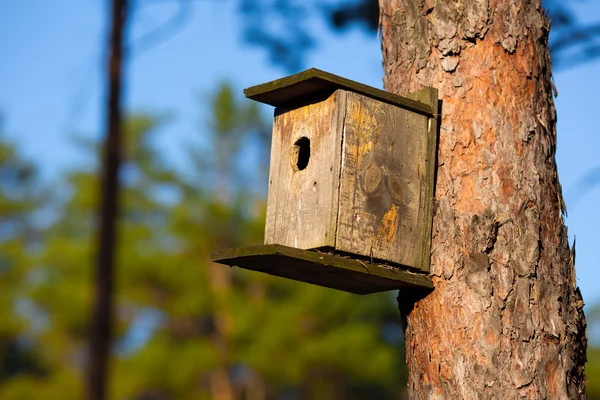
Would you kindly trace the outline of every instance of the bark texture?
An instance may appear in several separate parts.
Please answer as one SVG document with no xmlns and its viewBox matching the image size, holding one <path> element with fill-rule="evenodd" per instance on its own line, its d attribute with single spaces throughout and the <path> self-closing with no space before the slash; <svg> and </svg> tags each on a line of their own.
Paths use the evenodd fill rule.
<svg viewBox="0 0 600 400">
<path fill-rule="evenodd" d="M 539 1 L 499 0 L 447 1 L 424 0 L 381 0 L 382 47 L 386 90 L 402 95 L 429 85 L 439 88 L 442 105 L 432 240 L 431 271 L 436 290 L 406 310 L 406 350 L 409 369 L 409 394 L 412 399 L 514 399 L 575 399 L 585 397 L 584 369 L 586 341 L 582 299 L 575 280 L 574 258 L 569 246 L 563 219 L 564 208 L 554 155 L 556 146 L 555 112 L 548 45 L 549 22 Z"/>
</svg>

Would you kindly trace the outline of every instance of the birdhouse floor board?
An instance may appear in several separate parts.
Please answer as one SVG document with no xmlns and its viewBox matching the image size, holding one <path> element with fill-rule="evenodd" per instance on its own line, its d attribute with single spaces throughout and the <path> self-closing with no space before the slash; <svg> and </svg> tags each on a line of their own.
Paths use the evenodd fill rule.
<svg viewBox="0 0 600 400">
<path fill-rule="evenodd" d="M 280 245 L 257 245 L 217 251 L 211 254 L 212 261 L 223 264 L 266 273 L 295 280 L 358 294 L 366 294 L 399 289 L 419 289 L 428 290 L 433 289 L 432 281 L 428 276 L 404 271 L 397 268 L 381 264 L 372 264 L 358 260 L 312 250 L 302 250 Z"/>
</svg>

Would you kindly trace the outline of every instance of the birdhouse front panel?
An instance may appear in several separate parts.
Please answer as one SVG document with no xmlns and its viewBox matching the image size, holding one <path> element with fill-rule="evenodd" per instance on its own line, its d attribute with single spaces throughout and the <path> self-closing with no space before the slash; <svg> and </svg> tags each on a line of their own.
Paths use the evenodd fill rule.
<svg viewBox="0 0 600 400">
<path fill-rule="evenodd" d="M 278 244 L 303 249 L 325 248 L 358 255 L 368 259 L 396 263 L 424 270 L 428 269 L 428 261 L 424 261 L 430 238 L 430 224 L 426 223 L 430 210 L 431 195 L 428 191 L 428 149 L 431 145 L 428 133 L 430 117 L 402 107 L 347 90 L 338 89 L 326 99 L 293 108 L 277 108 L 274 121 L 265 240 L 265 244 Z"/>
<path fill-rule="evenodd" d="M 294 108 L 276 108 L 273 129 L 267 213 L 265 236 L 265 244 L 282 244 L 301 249 L 306 249 L 335 246 L 335 238 L 338 203 L 341 148 L 342 115 L 344 108 L 345 93 L 335 93 L 323 101 Z"/>
</svg>

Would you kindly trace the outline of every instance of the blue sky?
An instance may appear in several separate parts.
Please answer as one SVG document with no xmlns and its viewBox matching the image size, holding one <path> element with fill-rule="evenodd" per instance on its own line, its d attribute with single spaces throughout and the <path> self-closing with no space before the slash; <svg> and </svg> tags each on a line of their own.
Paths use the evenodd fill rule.
<svg viewBox="0 0 600 400">
<path fill-rule="evenodd" d="M 0 1 L 0 111 L 4 116 L 4 132 L 20 145 L 26 155 L 40 165 L 45 178 L 56 179 L 62 170 L 86 163 L 70 140 L 74 134 L 99 138 L 102 125 L 102 71 L 106 17 L 105 0 L 40 0 Z M 178 9 L 175 1 L 148 1 L 134 17 L 130 41 L 134 50 L 127 72 L 126 105 L 128 110 L 170 113 L 172 117 L 157 138 L 168 159 L 180 164 L 183 146 L 201 132 L 204 109 L 202 99 L 221 80 L 231 80 L 239 89 L 283 76 L 287 73 L 271 65 L 263 50 L 244 45 L 240 32 L 240 17 L 236 12 L 236 2 L 232 0 L 209 0 L 192 2 L 183 28 L 170 38 L 149 49 L 139 49 L 137 39 L 169 19 Z M 596 252 L 599 245 L 596 227 L 600 226 L 600 183 L 585 194 L 578 189 L 578 182 L 589 172 L 600 167 L 600 136 L 595 115 L 600 84 L 600 60 L 571 69 L 555 71 L 554 79 L 560 95 L 556 99 L 559 132 L 557 156 L 560 177 L 569 213 L 567 221 L 571 238 L 577 237 L 577 279 L 587 305 L 600 302 L 599 273 L 596 267 Z M 374 34 L 367 35 L 357 30 L 341 35 L 332 34 L 322 22 L 315 20 L 309 26 L 322 39 L 315 51 L 308 55 L 305 66 L 320 68 L 380 88 L 382 76 L 380 46 Z M 588 17 L 600 20 L 600 11 L 593 4 L 582 2 L 588 9 L 581 12 Z M 266 106 L 265 113 L 271 114 L 272 110 Z"/>
</svg>

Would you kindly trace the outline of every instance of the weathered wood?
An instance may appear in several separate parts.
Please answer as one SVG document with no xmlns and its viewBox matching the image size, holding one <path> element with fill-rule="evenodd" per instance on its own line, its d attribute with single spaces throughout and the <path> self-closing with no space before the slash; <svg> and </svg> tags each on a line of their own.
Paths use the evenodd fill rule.
<svg viewBox="0 0 600 400">
<path fill-rule="evenodd" d="M 281 244 L 303 249 L 307 249 L 335 245 L 335 226 L 337 218 L 341 139 L 341 122 L 342 118 L 339 114 L 344 112 L 346 92 L 337 90 L 333 95 L 321 102 L 293 109 L 276 108 L 274 121 L 269 182 L 269 195 L 265 235 L 265 244 Z M 300 152 L 300 145 L 304 152 L 309 145 L 309 156 L 307 165 L 300 171 L 297 165 Z M 310 142 L 298 141 L 305 137 Z"/>
<path fill-rule="evenodd" d="M 316 251 L 302 250 L 280 245 L 259 245 L 218 251 L 211 254 L 211 259 L 216 262 L 232 266 L 236 266 L 246 269 L 264 272 L 269 274 L 358 294 L 366 294 L 397 289 L 410 289 L 412 293 L 416 290 L 425 293 L 433 287 L 430 278 L 423 274 L 416 274 L 383 264 L 373 264 L 336 255 Z"/>
<path fill-rule="evenodd" d="M 409 93 L 406 97 L 429 105 L 432 109 L 433 115 L 429 116 L 427 124 L 427 146 L 425 163 L 426 167 L 424 192 L 421 199 L 423 200 L 422 207 L 424 221 L 421 227 L 423 240 L 420 247 L 421 251 L 421 270 L 429 272 L 430 267 L 431 238 L 433 215 L 433 207 L 435 192 L 435 179 L 437 160 L 437 148 L 441 117 L 440 112 L 440 102 L 438 98 L 438 92 L 437 88 L 427 87 L 413 93 Z"/>
<path fill-rule="evenodd" d="M 265 246 L 231 250 L 213 255 L 219 262 L 357 293 L 368 293 L 410 286 L 429 287 L 429 282 L 424 273 L 429 271 L 431 227 L 437 133 L 437 90 L 428 89 L 409 98 L 401 97 L 320 71 L 312 69 L 296 75 L 245 90 L 248 97 L 277 106 L 274 119 L 265 238 Z M 335 252 L 337 256 L 305 250 L 322 249 Z M 356 258 L 351 261 L 340 254 Z M 377 263 L 389 265 L 382 269 Z M 411 268 L 421 274 L 408 272 Z"/>
<path fill-rule="evenodd" d="M 276 108 L 273 129 L 265 244 L 278 244 L 303 249 L 329 247 L 341 251 L 398 264 L 424 271 L 429 271 L 429 251 L 431 232 L 431 207 L 433 192 L 437 130 L 437 120 L 434 114 L 425 115 L 370 97 L 340 89 L 324 100 L 293 108 Z M 413 96 L 432 110 L 437 109 L 437 92 L 432 89 Z M 299 166 L 298 161 L 302 154 L 308 154 L 306 165 Z"/>
<path fill-rule="evenodd" d="M 311 68 L 300 73 L 248 88 L 244 90 L 245 97 L 277 107 L 294 107 L 300 104 L 304 105 L 313 102 L 318 102 L 328 97 L 338 89 L 342 89 L 361 94 L 380 101 L 398 106 L 424 115 L 430 116 L 434 113 L 428 104 L 417 101 L 350 80 L 315 68 Z"/>
<path fill-rule="evenodd" d="M 265 244 L 279 244 L 302 249 L 328 248 L 397 264 L 423 271 L 428 271 L 430 258 L 429 254 L 437 127 L 437 120 L 432 113 L 428 116 L 370 97 L 340 89 L 324 100 L 289 109 L 281 107 L 276 109 L 273 131 Z M 437 108 L 437 92 L 432 89 L 415 96 L 431 109 Z M 309 154 L 307 164 L 301 169 L 297 164 L 303 153 Z M 303 145 L 310 149 L 299 149 Z"/>
<path fill-rule="evenodd" d="M 348 93 L 343 146 L 338 225 L 335 249 L 355 253 L 420 269 L 427 270 L 429 255 L 423 257 L 422 248 L 430 238 L 430 225 L 427 221 L 429 207 L 423 207 L 432 201 L 425 197 L 432 194 L 433 178 L 427 179 L 428 117 L 354 93 Z"/>
</svg>

